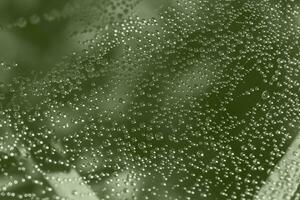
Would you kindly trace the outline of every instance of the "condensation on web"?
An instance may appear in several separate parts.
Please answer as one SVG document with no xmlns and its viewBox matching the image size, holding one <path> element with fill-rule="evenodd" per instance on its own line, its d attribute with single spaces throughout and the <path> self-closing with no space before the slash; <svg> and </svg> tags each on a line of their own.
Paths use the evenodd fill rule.
<svg viewBox="0 0 300 200">
<path fill-rule="evenodd" d="M 0 175 L 0 198 L 21 199 L 166 199 L 270 199 L 290 199 L 299 197 L 297 190 L 299 182 L 299 147 L 298 143 L 300 110 L 299 63 L 299 2 L 258 0 L 252 1 L 219 0 L 141 1 L 78 1 L 68 2 L 62 9 L 23 17 L 3 27 L 3 33 L 45 23 L 53 23 L 65 19 L 70 20 L 68 41 L 75 39 L 80 48 L 66 55 L 55 63 L 49 71 L 27 73 L 26 66 L 4 62 L 0 63 Z"/>
</svg>

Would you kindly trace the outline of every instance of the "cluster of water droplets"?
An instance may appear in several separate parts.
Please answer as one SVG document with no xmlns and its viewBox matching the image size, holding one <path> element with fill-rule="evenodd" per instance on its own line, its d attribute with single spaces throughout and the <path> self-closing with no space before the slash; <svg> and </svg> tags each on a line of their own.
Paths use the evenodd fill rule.
<svg viewBox="0 0 300 200">
<path fill-rule="evenodd" d="M 181 0 L 163 3 L 154 13 L 144 15 L 136 7 L 142 9 L 144 2 L 134 1 L 103 1 L 103 7 L 90 6 L 81 9 L 83 14 L 74 19 L 81 32 L 72 32 L 76 35 L 89 32 L 94 36 L 84 42 L 85 48 L 81 51 L 74 52 L 65 57 L 47 73 L 34 72 L 36 79 L 24 75 L 22 66 L 0 66 L 1 74 L 7 73 L 6 79 L 0 83 L 0 199 L 150 199 L 190 200 L 209 199 L 252 199 L 260 190 L 298 134 L 300 115 L 299 18 L 300 7 L 296 2 L 259 0 L 252 1 L 218 0 Z M 92 22 L 86 24 L 84 15 L 92 14 Z M 27 24 L 22 19 L 17 24 L 21 28 Z M 297 159 L 291 166 L 300 168 L 300 163 Z M 35 16 L 31 20 L 38 24 L 41 18 Z M 105 20 L 104 27 L 96 25 Z M 69 192 L 61 187 L 72 188 Z M 107 12 L 98 11 L 107 7 Z M 299 145 L 294 151 L 299 154 Z M 97 12 L 87 12 L 96 8 Z M 290 179 L 282 174 L 282 179 Z M 291 193 L 283 190 L 278 193 Z"/>
</svg>

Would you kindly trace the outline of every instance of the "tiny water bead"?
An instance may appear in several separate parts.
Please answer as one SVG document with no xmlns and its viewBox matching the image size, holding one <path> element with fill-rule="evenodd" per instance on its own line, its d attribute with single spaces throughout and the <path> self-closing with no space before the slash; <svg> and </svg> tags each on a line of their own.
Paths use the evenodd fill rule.
<svg viewBox="0 0 300 200">
<path fill-rule="evenodd" d="M 261 97 L 262 95 L 262 99 L 266 100 L 267 99 L 271 96 L 270 95 L 268 91 L 263 91 Z"/>
<path fill-rule="evenodd" d="M 24 18 L 19 18 L 16 23 L 16 25 L 18 28 L 22 28 L 26 27 L 27 23 L 27 20 Z"/>
<path fill-rule="evenodd" d="M 5 83 L 1 81 L 0 82 L 0 91 L 3 91 L 5 88 Z"/>
<path fill-rule="evenodd" d="M 221 0 L 212 1 L 206 0 L 154 1 L 146 0 L 76 0 L 64 2 L 54 0 L 46 4 L 37 4 L 35 9 L 11 13 L 11 19 L 18 19 L 9 31 L 18 42 L 25 41 L 19 47 L 27 46 L 28 52 L 23 50 L 24 55 L 9 54 L 0 65 L 6 72 L 0 71 L 0 199 L 55 199 L 75 200 L 80 199 L 95 200 L 110 199 L 114 200 L 167 199 L 171 200 L 266 199 L 290 200 L 298 197 L 299 177 L 299 149 L 298 140 L 300 115 L 299 86 L 299 54 L 300 24 L 294 20 L 299 18 L 300 3 L 296 2 L 259 0 L 255 1 Z M 9 65 L 10 61 L 19 65 Z M 14 59 L 19 62 L 5 60 Z"/>
<path fill-rule="evenodd" d="M 5 99 L 5 94 L 0 92 L 0 101 Z"/>
<path fill-rule="evenodd" d="M 39 23 L 41 20 L 39 16 L 35 14 L 33 15 L 29 18 L 30 22 L 30 23 L 35 25 Z"/>
</svg>

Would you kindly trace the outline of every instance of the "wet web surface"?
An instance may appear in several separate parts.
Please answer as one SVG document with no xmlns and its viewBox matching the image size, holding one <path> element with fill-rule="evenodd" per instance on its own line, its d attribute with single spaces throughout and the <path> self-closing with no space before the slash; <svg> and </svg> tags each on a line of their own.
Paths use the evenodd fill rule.
<svg viewBox="0 0 300 200">
<path fill-rule="evenodd" d="M 244 199 L 295 200 L 300 199 L 300 139 L 299 131 L 300 113 L 300 59 L 299 55 L 300 17 L 300 4 L 296 1 L 242 0 L 181 0 L 175 1 L 125 0 L 76 0 L 43 2 L 38 0 L 18 1 L 4 1 L 0 5 L 0 166 L 0 199 L 89 200 L 207 200 Z"/>
</svg>

